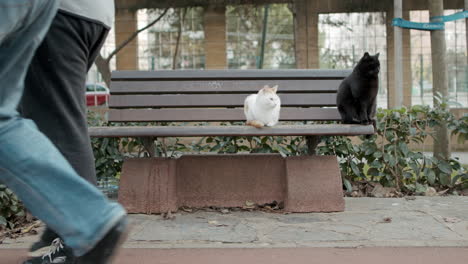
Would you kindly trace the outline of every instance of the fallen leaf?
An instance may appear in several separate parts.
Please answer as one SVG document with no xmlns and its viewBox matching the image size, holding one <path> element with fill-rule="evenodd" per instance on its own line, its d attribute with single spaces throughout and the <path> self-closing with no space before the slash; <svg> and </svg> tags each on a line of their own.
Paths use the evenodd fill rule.
<svg viewBox="0 0 468 264">
<path fill-rule="evenodd" d="M 207 222 L 211 225 L 213 225 L 217 227 L 222 227 L 227 226 L 229 225 L 219 223 L 218 221 L 209 221 Z"/>
<path fill-rule="evenodd" d="M 167 211 L 169 212 L 163 214 L 163 219 L 166 220 L 174 220 L 176 218 L 175 215 L 173 215 L 171 211 Z"/>
<path fill-rule="evenodd" d="M 33 230 L 35 228 L 39 227 L 41 223 L 40 221 L 35 221 L 34 223 L 29 226 L 25 228 L 20 231 L 21 234 L 25 234 L 31 232 L 31 230 Z"/>
<path fill-rule="evenodd" d="M 392 222 L 392 218 L 390 217 L 387 217 L 383 218 L 382 224 L 383 223 L 391 223 Z"/>
<path fill-rule="evenodd" d="M 193 211 L 194 210 L 188 207 L 182 207 L 181 210 L 185 211 L 183 212 L 192 213 Z"/>
<path fill-rule="evenodd" d="M 457 223 L 461 221 L 461 220 L 455 217 L 445 217 L 443 218 L 445 222 L 450 223 Z"/>
<path fill-rule="evenodd" d="M 444 190 L 438 192 L 438 195 L 444 195 L 446 193 L 451 189 L 448 188 Z"/>
<path fill-rule="evenodd" d="M 250 201 L 246 201 L 245 204 L 245 206 L 250 207 L 254 207 L 255 205 L 256 204 Z"/>
<path fill-rule="evenodd" d="M 250 201 L 246 201 L 245 204 L 246 205 L 241 208 L 244 210 L 251 210 L 256 208 L 255 203 L 254 203 Z"/>
<path fill-rule="evenodd" d="M 435 196 L 437 195 L 437 191 L 434 189 L 436 188 L 430 187 L 429 186 L 425 192 L 425 196 Z"/>
<path fill-rule="evenodd" d="M 396 190 L 395 188 L 388 187 L 384 187 L 380 184 L 375 184 L 374 188 L 371 193 L 372 196 L 378 198 L 380 198 L 391 197 L 392 193 L 394 194 Z"/>
</svg>

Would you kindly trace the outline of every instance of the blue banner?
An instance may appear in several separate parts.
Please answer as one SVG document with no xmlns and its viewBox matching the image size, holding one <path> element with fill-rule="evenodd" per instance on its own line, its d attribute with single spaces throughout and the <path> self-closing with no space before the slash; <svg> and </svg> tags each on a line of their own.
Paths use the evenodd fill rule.
<svg viewBox="0 0 468 264">
<path fill-rule="evenodd" d="M 431 22 L 448 22 L 456 20 L 468 18 L 468 11 L 463 11 L 451 15 L 445 16 L 441 16 L 433 17 L 431 18 Z"/>
<path fill-rule="evenodd" d="M 445 16 L 439 16 L 430 18 L 431 22 L 427 23 L 413 22 L 405 20 L 401 18 L 394 18 L 392 25 L 404 28 L 422 30 L 441 30 L 445 29 L 444 23 L 456 20 L 468 18 L 468 11 L 463 11 L 451 15 Z"/>
<path fill-rule="evenodd" d="M 393 21 L 392 25 L 404 28 L 412 29 L 425 30 L 443 30 L 445 27 L 444 23 L 440 22 L 421 23 L 408 21 L 401 18 L 394 18 Z"/>
</svg>

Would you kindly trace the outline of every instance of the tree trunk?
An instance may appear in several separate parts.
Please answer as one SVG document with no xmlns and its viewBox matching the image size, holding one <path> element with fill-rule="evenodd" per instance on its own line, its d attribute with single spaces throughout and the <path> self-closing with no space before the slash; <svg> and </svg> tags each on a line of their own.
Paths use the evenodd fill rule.
<svg viewBox="0 0 468 264">
<path fill-rule="evenodd" d="M 431 47 L 432 63 L 433 85 L 433 92 L 434 96 L 438 96 L 439 94 L 444 97 L 448 97 L 448 87 L 446 63 L 446 51 L 445 30 L 435 30 L 431 32 Z M 450 140 L 449 131 L 445 122 L 440 126 L 436 127 L 435 132 L 434 149 L 433 149 L 435 157 L 446 159 L 450 158 Z M 443 0 L 429 0 L 429 7 L 430 17 L 443 16 Z M 439 102 L 434 98 L 434 106 L 438 106 Z"/>
</svg>

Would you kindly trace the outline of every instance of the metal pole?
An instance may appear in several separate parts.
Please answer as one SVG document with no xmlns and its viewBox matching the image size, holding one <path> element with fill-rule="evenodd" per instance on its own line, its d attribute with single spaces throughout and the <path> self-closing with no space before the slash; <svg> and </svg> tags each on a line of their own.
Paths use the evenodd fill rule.
<svg viewBox="0 0 468 264">
<path fill-rule="evenodd" d="M 468 86 L 468 57 L 467 55 L 467 60 L 465 68 L 465 87 Z M 468 19 L 465 19 L 466 27 L 465 26 L 466 36 L 466 49 L 468 49 Z M 468 0 L 464 0 L 464 10 L 467 11 L 468 11 Z"/>
<path fill-rule="evenodd" d="M 264 8 L 264 14 L 263 29 L 262 34 L 261 47 L 260 56 L 258 64 L 258 68 L 261 69 L 263 68 L 264 56 L 265 48 L 266 36 L 267 30 L 268 16 L 268 12 L 269 6 L 267 3 Z"/>
<path fill-rule="evenodd" d="M 423 84 L 424 66 L 423 56 L 421 53 L 420 58 L 420 90 L 421 104 L 424 105 L 424 88 Z"/>
<path fill-rule="evenodd" d="M 398 27 L 394 27 L 394 69 L 395 77 L 394 79 L 395 83 L 394 87 L 395 87 L 394 99 L 393 104 L 394 108 L 401 108 L 403 104 L 403 63 L 402 61 L 403 57 L 402 28 Z M 402 0 L 394 0 L 394 14 L 395 18 L 402 18 Z"/>
</svg>

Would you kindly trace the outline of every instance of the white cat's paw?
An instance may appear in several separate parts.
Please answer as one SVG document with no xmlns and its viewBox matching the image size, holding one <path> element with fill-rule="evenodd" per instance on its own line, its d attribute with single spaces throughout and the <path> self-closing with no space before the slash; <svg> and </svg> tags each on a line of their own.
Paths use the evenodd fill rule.
<svg viewBox="0 0 468 264">
<path fill-rule="evenodd" d="M 270 122 L 266 124 L 266 126 L 271 127 L 277 124 L 275 123 L 277 122 Z"/>
</svg>

